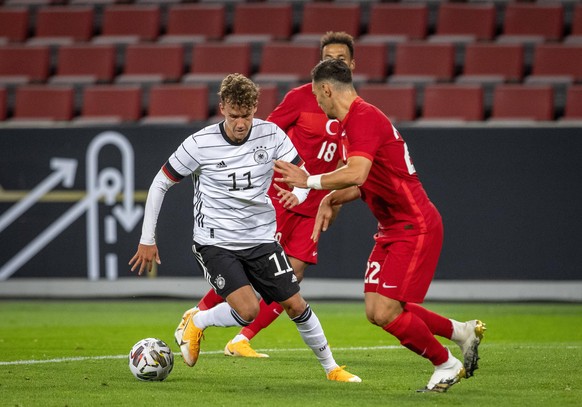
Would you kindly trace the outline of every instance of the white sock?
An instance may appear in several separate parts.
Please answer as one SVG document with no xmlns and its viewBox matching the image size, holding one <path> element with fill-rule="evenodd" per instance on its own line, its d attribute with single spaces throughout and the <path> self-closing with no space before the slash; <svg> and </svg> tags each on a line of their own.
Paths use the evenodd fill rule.
<svg viewBox="0 0 582 407">
<path fill-rule="evenodd" d="M 205 329 L 210 326 L 225 327 L 242 326 L 235 318 L 232 312 L 233 310 L 228 303 L 224 302 L 219 304 L 211 309 L 197 312 L 193 319 L 195 325 L 201 329 Z"/>
<path fill-rule="evenodd" d="M 231 340 L 231 344 L 232 342 L 233 344 L 241 341 L 249 341 L 249 339 L 244 335 L 239 333 Z"/>
<path fill-rule="evenodd" d="M 453 330 L 451 337 L 451 340 L 457 342 L 461 340 L 464 340 L 466 335 L 465 331 L 466 329 L 466 324 L 465 322 L 461 322 L 451 319 L 449 320 L 452 322 Z"/>
<path fill-rule="evenodd" d="M 320 363 L 327 373 L 328 373 L 339 366 L 335 361 L 319 320 L 313 311 L 308 306 L 303 314 L 293 319 L 302 338 L 306 345 L 310 347 L 316 356 Z"/>
</svg>

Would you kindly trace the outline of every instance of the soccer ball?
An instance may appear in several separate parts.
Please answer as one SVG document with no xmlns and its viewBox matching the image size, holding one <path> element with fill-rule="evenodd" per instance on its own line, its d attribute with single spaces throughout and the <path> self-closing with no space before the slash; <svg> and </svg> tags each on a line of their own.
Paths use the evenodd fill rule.
<svg viewBox="0 0 582 407">
<path fill-rule="evenodd" d="M 162 340 L 155 338 L 147 338 L 139 341 L 133 346 L 129 354 L 129 368 L 133 375 L 138 379 L 144 381 L 162 381 L 169 375 L 173 368 L 174 362 L 174 357 L 172 352 L 168 345 Z"/>
</svg>

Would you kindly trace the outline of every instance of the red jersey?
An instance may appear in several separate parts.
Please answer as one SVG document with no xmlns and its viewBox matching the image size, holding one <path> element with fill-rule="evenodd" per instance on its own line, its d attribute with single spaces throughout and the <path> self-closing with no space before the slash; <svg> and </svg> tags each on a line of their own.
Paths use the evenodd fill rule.
<svg viewBox="0 0 582 407">
<path fill-rule="evenodd" d="M 379 223 L 379 236 L 391 237 L 399 235 L 415 235 L 425 233 L 441 223 L 441 216 L 429 199 L 417 175 L 404 140 L 388 118 L 377 108 L 358 97 L 351 105 L 348 113 L 342 122 L 342 126 L 345 131 L 343 139 L 345 157 L 360 156 L 370 159 L 373 163 L 366 181 L 360 188 L 362 198 L 366 203 Z"/>
<path fill-rule="evenodd" d="M 287 93 L 283 100 L 266 119 L 276 124 L 287 133 L 305 164 L 306 169 L 312 174 L 317 174 L 330 172 L 336 169 L 341 156 L 339 151 L 340 141 L 340 126 L 337 120 L 328 119 L 318 105 L 315 97 L 312 92 L 312 85 L 309 83 L 293 89 Z M 310 190 L 306 201 L 290 210 L 309 217 L 316 217 L 320 202 L 330 191 L 316 190 Z M 272 185 L 268 192 L 273 201 L 277 201 L 277 193 Z M 278 184 L 283 188 L 289 189 L 286 184 Z"/>
</svg>

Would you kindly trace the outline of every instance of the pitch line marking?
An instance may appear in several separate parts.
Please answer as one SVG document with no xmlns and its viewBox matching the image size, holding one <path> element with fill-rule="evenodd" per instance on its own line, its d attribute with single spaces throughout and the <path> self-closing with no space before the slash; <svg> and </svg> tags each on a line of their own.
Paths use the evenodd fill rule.
<svg viewBox="0 0 582 407">
<path fill-rule="evenodd" d="M 13 365 L 27 365 L 38 364 L 57 363 L 81 361 L 94 360 L 100 360 L 121 359 L 128 358 L 128 354 L 124 355 L 89 356 L 56 358 L 43 360 L 29 360 L 7 361 L 0 361 L 0 366 Z M 405 349 L 400 346 L 378 346 L 376 347 L 359 347 L 333 348 L 334 351 L 356 351 L 396 349 Z M 261 349 L 261 351 L 268 352 L 283 352 L 306 351 L 312 350 L 308 348 L 298 348 L 282 349 L 278 349 Z M 200 354 L 222 354 L 224 350 L 216 350 L 214 351 L 201 351 Z M 178 352 L 173 352 L 177 357 L 182 355 Z"/>
</svg>

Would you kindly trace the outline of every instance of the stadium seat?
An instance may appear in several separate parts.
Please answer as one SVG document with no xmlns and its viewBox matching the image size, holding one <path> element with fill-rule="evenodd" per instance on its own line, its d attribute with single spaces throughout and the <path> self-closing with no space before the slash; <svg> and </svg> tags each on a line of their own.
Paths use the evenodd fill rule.
<svg viewBox="0 0 582 407">
<path fill-rule="evenodd" d="M 7 45 L 0 48 L 0 83 L 9 84 L 22 84 L 32 82 L 45 82 L 49 74 L 50 62 L 50 50 L 48 46 L 31 46 Z"/>
<path fill-rule="evenodd" d="M 392 122 L 413 121 L 416 117 L 416 91 L 413 85 L 405 85 L 371 84 L 364 84 L 358 87 L 358 94 L 366 101 L 376 106 L 388 116 Z"/>
<path fill-rule="evenodd" d="M 494 38 L 496 31 L 496 8 L 493 3 L 475 4 L 443 3 L 439 6 L 435 34 L 429 37 L 429 41 L 449 41 L 460 42 L 489 41 Z"/>
<path fill-rule="evenodd" d="M 365 82 L 384 82 L 387 76 L 389 63 L 388 56 L 388 48 L 385 44 L 375 43 L 357 43 L 355 46 L 355 53 L 354 58 L 356 63 L 356 67 L 353 76 L 354 83 Z"/>
<path fill-rule="evenodd" d="M 5 39 L 6 42 L 24 42 L 28 36 L 29 22 L 29 9 L 26 7 L 2 7 L 0 10 L 0 39 Z"/>
<path fill-rule="evenodd" d="M 55 44 L 57 45 L 70 44 L 74 42 L 86 42 L 92 37 L 94 29 L 94 9 L 90 6 L 53 6 L 39 8 L 36 14 L 35 27 L 34 31 L 35 35 L 26 42 L 32 44 Z"/>
<path fill-rule="evenodd" d="M 149 102 L 146 117 L 141 121 L 145 123 L 178 122 L 186 123 L 196 121 L 205 121 L 208 117 L 208 87 L 203 85 L 163 84 L 152 86 L 149 93 Z"/>
<path fill-rule="evenodd" d="M 371 42 L 396 43 L 405 41 L 425 39 L 428 32 L 428 7 L 426 4 L 378 3 L 373 3 L 370 7 L 370 14 L 367 32 L 363 34 L 360 38 L 362 42 Z"/>
<path fill-rule="evenodd" d="M 210 40 L 222 40 L 226 31 L 226 9 L 224 4 L 176 4 L 169 6 L 168 11 L 166 29 L 166 33 L 157 39 L 161 42 L 199 43 Z"/>
<path fill-rule="evenodd" d="M 458 83 L 490 83 L 513 82 L 519 82 L 523 79 L 524 71 L 524 46 L 521 44 L 500 44 L 492 42 L 466 44 L 465 50 L 465 56 L 462 73 L 455 78 Z"/>
<path fill-rule="evenodd" d="M 74 92 L 72 87 L 68 87 L 62 86 L 54 87 L 46 85 L 27 85 L 16 88 L 13 120 L 34 120 L 67 121 L 72 119 L 74 110 Z"/>
<path fill-rule="evenodd" d="M 7 104 L 8 106 L 7 99 L 7 92 L 6 88 L 2 87 L 0 87 L 0 121 L 3 121 L 7 116 Z"/>
<path fill-rule="evenodd" d="M 535 48 L 531 75 L 526 77 L 526 81 L 530 83 L 534 82 L 538 83 L 543 82 L 554 83 L 561 82 L 565 82 L 569 83 L 582 81 L 582 44 L 538 44 Z"/>
<path fill-rule="evenodd" d="M 190 67 L 190 72 L 182 79 L 187 82 L 198 81 L 220 81 L 229 73 L 237 72 L 246 76 L 250 75 L 251 60 L 249 44 L 232 44 L 220 42 L 208 42 L 194 45 Z"/>
<path fill-rule="evenodd" d="M 481 121 L 484 117 L 484 94 L 483 89 L 480 85 L 428 84 L 424 89 L 424 98 L 421 119 L 427 119 L 473 121 Z"/>
<path fill-rule="evenodd" d="M 582 85 L 576 85 L 574 86 L 570 86 L 567 91 L 566 101 L 564 113 L 562 120 L 575 120 L 582 121 Z"/>
<path fill-rule="evenodd" d="M 58 84 L 93 84 L 99 82 L 111 82 L 115 74 L 116 59 L 116 53 L 115 46 L 110 44 L 97 45 L 93 44 L 76 44 L 59 46 L 57 53 L 56 74 L 49 78 L 49 83 Z"/>
<path fill-rule="evenodd" d="M 570 33 L 564 40 L 565 43 L 582 43 L 582 4 L 576 4 L 573 10 L 572 14 L 571 25 L 571 29 Z"/>
<path fill-rule="evenodd" d="M 415 83 L 420 85 L 440 81 L 451 81 L 455 72 L 455 46 L 451 43 L 404 42 L 396 45 L 396 59 L 394 63 L 394 68 L 393 75 L 388 78 L 389 83 Z"/>
<path fill-rule="evenodd" d="M 284 86 L 300 82 L 308 82 L 311 80 L 310 75 L 312 68 L 319 62 L 320 56 L 319 46 L 314 44 L 282 43 L 273 42 L 265 44 L 262 50 L 260 67 L 258 72 L 252 78 L 258 82 L 265 82 L 278 83 Z"/>
<path fill-rule="evenodd" d="M 490 121 L 511 121 L 515 120 L 520 121 L 553 121 L 554 115 L 553 88 L 549 85 L 541 85 L 537 86 L 517 84 L 503 84 L 497 86 L 494 91 L 492 111 Z"/>
<path fill-rule="evenodd" d="M 293 12 L 291 3 L 237 3 L 234 7 L 234 15 L 233 20 L 232 33 L 226 36 L 225 40 L 230 41 L 243 42 L 254 41 L 263 42 L 275 40 L 288 40 L 292 34 L 293 26 Z"/>
<path fill-rule="evenodd" d="M 143 41 L 153 41 L 157 39 L 160 31 L 161 13 L 159 5 L 107 5 L 104 9 L 100 35 L 94 36 L 92 41 L 98 43 L 135 43 Z"/>
<path fill-rule="evenodd" d="M 166 82 L 176 82 L 180 80 L 184 72 L 185 61 L 184 60 L 184 47 L 180 44 L 176 44 L 142 43 L 140 44 L 129 44 L 125 50 L 125 62 L 123 68 L 123 72 L 114 79 L 116 83 L 124 83 L 147 84 Z"/>
<path fill-rule="evenodd" d="M 564 33 L 564 9 L 562 4 L 535 4 L 516 2 L 509 2 L 505 7 L 502 29 L 502 33 L 497 37 L 497 41 L 504 42 L 530 42 L 537 43 L 547 41 L 558 41 L 562 40 Z"/>
<path fill-rule="evenodd" d="M 275 108 L 280 102 L 281 100 L 279 88 L 275 85 L 264 84 L 266 85 L 260 85 L 260 92 L 259 103 L 257 111 L 254 116 L 265 120 L 268 116 Z"/>
<path fill-rule="evenodd" d="M 74 121 L 92 123 L 96 121 L 115 123 L 128 122 L 137 121 L 141 116 L 141 110 L 142 92 L 139 86 L 104 85 L 86 86 L 83 91 L 83 98 L 81 116 Z"/>
<path fill-rule="evenodd" d="M 319 43 L 320 37 L 328 31 L 344 31 L 356 38 L 360 35 L 361 6 L 357 3 L 334 3 L 306 2 L 303 7 L 302 16 L 299 32 L 291 37 L 293 41 L 306 41 Z"/>
</svg>

